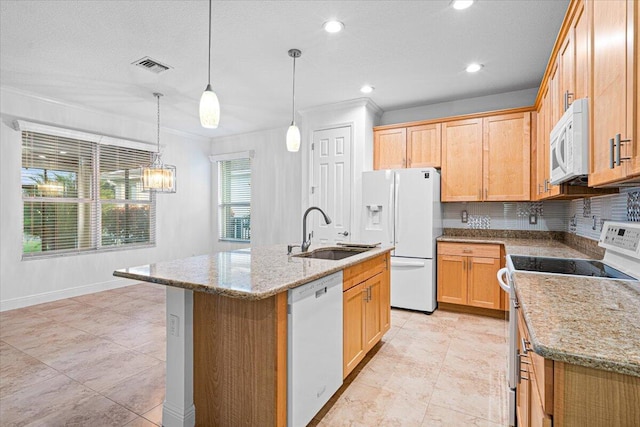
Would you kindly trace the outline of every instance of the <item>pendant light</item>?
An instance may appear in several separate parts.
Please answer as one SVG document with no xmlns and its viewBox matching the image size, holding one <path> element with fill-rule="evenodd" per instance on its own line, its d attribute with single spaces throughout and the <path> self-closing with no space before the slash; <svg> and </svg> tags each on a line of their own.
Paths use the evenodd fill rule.
<svg viewBox="0 0 640 427">
<path fill-rule="evenodd" d="M 208 68 L 208 83 L 200 99 L 199 112 L 201 125 L 205 128 L 209 128 L 214 129 L 218 127 L 220 116 L 220 107 L 217 95 L 213 91 L 210 83 L 211 79 L 211 32 L 212 0 L 209 0 L 209 45 Z"/>
<path fill-rule="evenodd" d="M 292 115 L 292 121 L 286 135 L 286 140 L 287 150 L 291 152 L 295 152 L 299 151 L 301 137 L 299 128 L 295 124 L 295 59 L 301 56 L 301 51 L 297 49 L 291 49 L 288 51 L 288 55 L 293 58 L 293 92 Z"/>
<path fill-rule="evenodd" d="M 148 191 L 152 191 L 162 193 L 176 193 L 176 167 L 171 165 L 164 165 L 161 158 L 160 145 L 160 97 L 164 95 L 158 92 L 153 94 L 157 99 L 157 151 L 153 156 L 153 160 L 150 165 L 142 168 L 142 180 L 143 190 Z"/>
</svg>

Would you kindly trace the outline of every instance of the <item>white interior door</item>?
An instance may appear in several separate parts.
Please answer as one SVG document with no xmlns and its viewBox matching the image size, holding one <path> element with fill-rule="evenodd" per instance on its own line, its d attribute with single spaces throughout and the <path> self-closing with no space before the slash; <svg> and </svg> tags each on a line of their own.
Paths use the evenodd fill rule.
<svg viewBox="0 0 640 427">
<path fill-rule="evenodd" d="M 325 244 L 334 244 L 338 242 L 350 241 L 351 233 L 351 200 L 352 188 L 351 165 L 351 126 L 315 131 L 313 136 L 312 155 L 312 171 L 313 175 L 311 201 L 313 206 L 318 206 L 332 219 L 332 223 L 326 226 L 319 212 L 311 211 L 309 222 L 313 231 L 313 241 Z"/>
</svg>

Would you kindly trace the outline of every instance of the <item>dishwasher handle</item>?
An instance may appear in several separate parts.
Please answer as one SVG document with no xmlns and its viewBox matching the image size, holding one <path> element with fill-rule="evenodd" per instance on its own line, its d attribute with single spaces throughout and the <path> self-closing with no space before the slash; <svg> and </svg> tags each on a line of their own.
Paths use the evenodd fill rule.
<svg viewBox="0 0 640 427">
<path fill-rule="evenodd" d="M 325 285 L 325 287 L 320 289 L 315 292 L 315 297 L 316 299 L 321 297 L 325 295 L 327 292 L 327 288 Z"/>
</svg>

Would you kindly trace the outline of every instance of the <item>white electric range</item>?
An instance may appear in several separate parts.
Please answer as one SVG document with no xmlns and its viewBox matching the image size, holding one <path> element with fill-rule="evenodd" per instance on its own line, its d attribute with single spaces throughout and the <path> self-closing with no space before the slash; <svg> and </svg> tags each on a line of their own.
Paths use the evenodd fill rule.
<svg viewBox="0 0 640 427">
<path fill-rule="evenodd" d="M 498 282 L 503 290 L 509 293 L 510 297 L 509 324 L 509 357 L 508 361 L 509 409 L 509 426 L 516 426 L 516 386 L 520 378 L 520 372 L 517 345 L 517 318 L 516 309 L 519 307 L 511 275 L 516 271 L 543 274 L 585 276 L 606 279 L 640 281 L 640 223 L 624 222 L 605 222 L 600 236 L 598 245 L 606 250 L 603 260 L 543 257 L 512 255 L 507 255 L 507 266 L 498 272 Z M 508 282 L 503 281 L 506 275 Z"/>
</svg>

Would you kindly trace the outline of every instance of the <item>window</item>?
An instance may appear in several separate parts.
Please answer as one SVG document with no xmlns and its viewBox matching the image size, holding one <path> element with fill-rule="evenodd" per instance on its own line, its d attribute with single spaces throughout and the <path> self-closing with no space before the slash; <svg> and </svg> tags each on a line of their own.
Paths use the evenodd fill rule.
<svg viewBox="0 0 640 427">
<path fill-rule="evenodd" d="M 151 245 L 155 243 L 155 199 L 152 194 L 143 192 L 140 176 L 140 167 L 151 162 L 151 153 L 147 151 L 28 131 L 22 131 L 22 172 L 21 181 L 23 200 L 23 257 L 71 253 L 112 248 L 123 248 L 138 245 Z"/>
<path fill-rule="evenodd" d="M 251 197 L 251 161 L 250 157 L 218 160 L 219 188 L 218 195 L 219 217 L 219 240 L 225 240 L 249 242 L 251 235 L 250 213 Z"/>
</svg>

